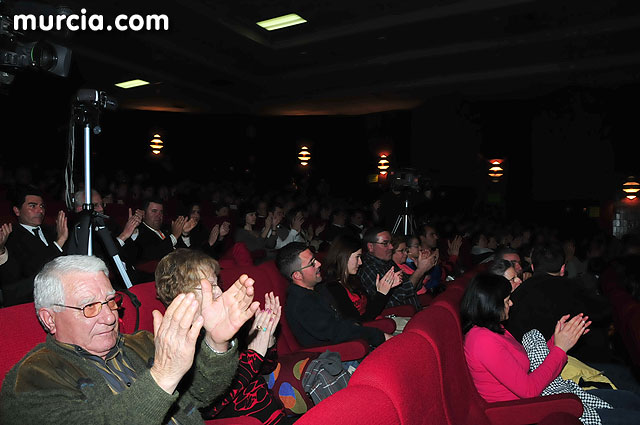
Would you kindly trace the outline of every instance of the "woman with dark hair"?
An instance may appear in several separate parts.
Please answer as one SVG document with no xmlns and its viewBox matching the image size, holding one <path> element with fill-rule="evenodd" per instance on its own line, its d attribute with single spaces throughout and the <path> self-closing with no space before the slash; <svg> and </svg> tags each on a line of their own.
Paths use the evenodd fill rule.
<svg viewBox="0 0 640 425">
<path fill-rule="evenodd" d="M 225 244 L 224 239 L 229 233 L 230 227 L 229 221 L 221 224 L 216 224 L 209 232 L 201 220 L 201 207 L 199 203 L 194 203 L 189 206 L 187 216 L 189 220 L 196 223 L 188 234 L 190 242 L 189 248 L 202 250 L 214 258 L 219 258 L 223 253 Z"/>
<path fill-rule="evenodd" d="M 257 219 L 256 208 L 250 205 L 245 205 L 239 209 L 238 221 L 239 219 L 238 227 L 235 234 L 235 242 L 240 243 L 244 243 L 250 252 L 254 252 L 262 250 L 274 248 L 276 240 L 276 233 L 271 231 L 273 219 L 271 214 L 265 219 L 265 227 L 260 231 L 254 228 Z"/>
<path fill-rule="evenodd" d="M 510 283 L 512 288 L 511 292 L 513 292 L 516 288 L 522 284 L 522 280 L 518 276 L 516 271 L 511 261 L 503 259 L 498 259 L 493 262 L 489 268 L 489 273 L 500 276 L 502 276 L 507 279 Z"/>
<path fill-rule="evenodd" d="M 401 283 L 401 272 L 395 273 L 392 267 L 383 277 L 377 276 L 376 283 L 377 291 L 373 297 L 368 297 L 356 273 L 362 263 L 361 259 L 362 251 L 361 241 L 354 236 L 344 235 L 336 238 L 332 244 L 322 265 L 322 274 L 325 278 L 326 286 L 333 298 L 335 305 L 342 317 L 360 321 L 367 321 L 375 319 L 383 310 L 387 302 L 390 289 Z"/>
<path fill-rule="evenodd" d="M 569 315 L 562 316 L 557 323 L 553 337 L 547 343 L 549 352 L 543 362 L 534 371 L 530 372 L 530 360 L 524 348 L 500 323 L 509 318 L 509 309 L 513 304 L 510 299 L 511 285 L 504 277 L 487 273 L 478 275 L 472 279 L 465 292 L 460 305 L 465 355 L 472 379 L 480 395 L 488 402 L 498 402 L 540 396 L 543 390 L 559 375 L 567 360 L 566 352 L 574 346 L 581 336 L 589 332 L 588 327 L 591 323 L 585 315 L 579 314 L 569 320 Z M 588 392 L 610 403 L 615 409 L 596 409 L 604 425 L 637 423 L 639 405 L 635 394 L 619 390 L 592 390 Z"/>
</svg>

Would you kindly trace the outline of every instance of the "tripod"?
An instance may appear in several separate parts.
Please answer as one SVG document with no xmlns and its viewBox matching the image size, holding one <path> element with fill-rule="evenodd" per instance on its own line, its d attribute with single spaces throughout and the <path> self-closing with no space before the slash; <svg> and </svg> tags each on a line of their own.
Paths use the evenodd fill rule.
<svg viewBox="0 0 640 425">
<path fill-rule="evenodd" d="M 80 90 L 77 95 L 72 110 L 72 127 L 70 132 L 72 136 L 70 143 L 74 143 L 73 136 L 75 129 L 75 122 L 83 124 L 84 142 L 84 192 L 85 198 L 78 223 L 75 227 L 74 238 L 70 241 L 69 254 L 93 255 L 93 231 L 97 233 L 104 248 L 113 261 L 126 287 L 122 292 L 128 295 L 136 309 L 136 320 L 135 331 L 139 325 L 139 308 L 141 304 L 135 295 L 128 290 L 133 286 L 124 264 L 119 255 L 111 234 L 104 221 L 108 216 L 95 211 L 92 202 L 91 175 L 91 133 L 100 134 L 99 117 L 102 109 L 115 109 L 117 105 L 114 99 L 108 97 L 105 92 L 99 92 L 95 90 Z"/>
<path fill-rule="evenodd" d="M 396 233 L 402 224 L 403 235 L 407 236 L 411 234 L 415 234 L 416 227 L 413 217 L 410 213 L 409 203 L 408 196 L 405 200 L 405 204 L 403 213 L 399 214 L 393 227 L 392 234 L 396 234 Z"/>
</svg>

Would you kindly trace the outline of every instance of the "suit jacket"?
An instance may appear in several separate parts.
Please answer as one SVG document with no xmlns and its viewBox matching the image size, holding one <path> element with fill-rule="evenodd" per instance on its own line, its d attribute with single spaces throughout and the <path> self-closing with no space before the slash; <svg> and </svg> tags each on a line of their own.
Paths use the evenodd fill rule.
<svg viewBox="0 0 640 425">
<path fill-rule="evenodd" d="M 171 240 L 169 231 L 165 230 L 162 231 L 165 236 L 165 239 L 161 239 L 158 235 L 143 223 L 138 228 L 139 233 L 135 241 L 138 248 L 138 253 L 136 263 L 138 264 L 150 261 L 158 261 L 168 254 L 173 251 L 174 247 Z M 186 246 L 180 237 L 175 248 L 182 247 L 186 247 Z"/>
<path fill-rule="evenodd" d="M 553 335 L 557 321 L 565 314 L 575 315 L 581 313 L 588 315 L 593 322 L 590 332 L 582 337 L 569 353 L 583 361 L 591 361 L 604 362 L 610 361 L 609 355 L 607 332 L 611 321 L 610 312 L 606 299 L 588 294 L 583 289 L 576 281 L 565 277 L 547 275 L 546 273 L 538 273 L 521 284 L 511 295 L 513 305 L 510 309 L 509 318 L 505 325 L 507 329 L 518 341 L 522 341 L 522 336 L 531 329 L 538 329 L 548 341 Z"/>
<path fill-rule="evenodd" d="M 31 232 L 19 224 L 15 224 L 6 244 L 8 252 L 8 261 L 0 267 L 0 278 L 5 306 L 14 305 L 33 301 L 33 281 L 36 275 L 46 263 L 63 254 L 54 243 L 56 236 L 54 229 L 43 226 L 39 226 L 50 246 L 47 246 Z"/>
</svg>

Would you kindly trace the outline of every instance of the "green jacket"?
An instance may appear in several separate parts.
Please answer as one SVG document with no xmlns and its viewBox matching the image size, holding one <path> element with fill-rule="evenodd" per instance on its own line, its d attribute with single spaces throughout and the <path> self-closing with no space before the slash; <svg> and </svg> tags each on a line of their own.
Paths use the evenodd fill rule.
<svg viewBox="0 0 640 425">
<path fill-rule="evenodd" d="M 86 359 L 61 347 L 49 335 L 46 342 L 35 347 L 6 375 L 2 388 L 0 403 L 0 423 L 5 425 L 42 424 L 134 424 L 138 425 L 167 423 L 172 416 L 180 425 L 203 424 L 198 408 L 207 406 L 229 386 L 237 368 L 238 356 L 236 347 L 223 354 L 216 354 L 202 342 L 191 371 L 187 374 L 174 394 L 168 394 L 157 385 L 150 374 L 150 368 L 155 350 L 152 333 L 141 331 L 131 335 L 124 335 L 124 350 L 137 375 L 137 379 L 124 391 L 118 394 L 112 392 L 98 370 Z M 182 387 L 188 387 L 185 391 L 179 392 Z"/>
</svg>

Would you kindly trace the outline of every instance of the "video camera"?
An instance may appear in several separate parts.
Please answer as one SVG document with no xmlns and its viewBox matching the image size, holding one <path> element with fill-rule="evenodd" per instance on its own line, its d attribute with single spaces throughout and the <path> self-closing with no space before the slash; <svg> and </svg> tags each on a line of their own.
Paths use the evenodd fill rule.
<svg viewBox="0 0 640 425">
<path fill-rule="evenodd" d="M 421 191 L 431 183 L 421 175 L 416 169 L 410 168 L 401 168 L 401 169 L 391 172 L 389 176 L 389 180 L 392 190 L 397 191 L 408 190 Z"/>
<path fill-rule="evenodd" d="M 42 33 L 35 31 L 28 35 L 14 26 L 15 21 L 27 22 L 24 16 L 29 14 L 35 23 L 36 15 L 43 16 L 70 13 L 67 8 L 55 8 L 44 4 L 21 2 L 20 8 L 11 11 L 4 1 L 0 0 L 0 84 L 11 84 L 15 78 L 14 73 L 21 69 L 39 69 L 63 77 L 68 75 L 71 62 L 71 50 L 63 46 L 38 38 L 42 38 Z"/>
</svg>

